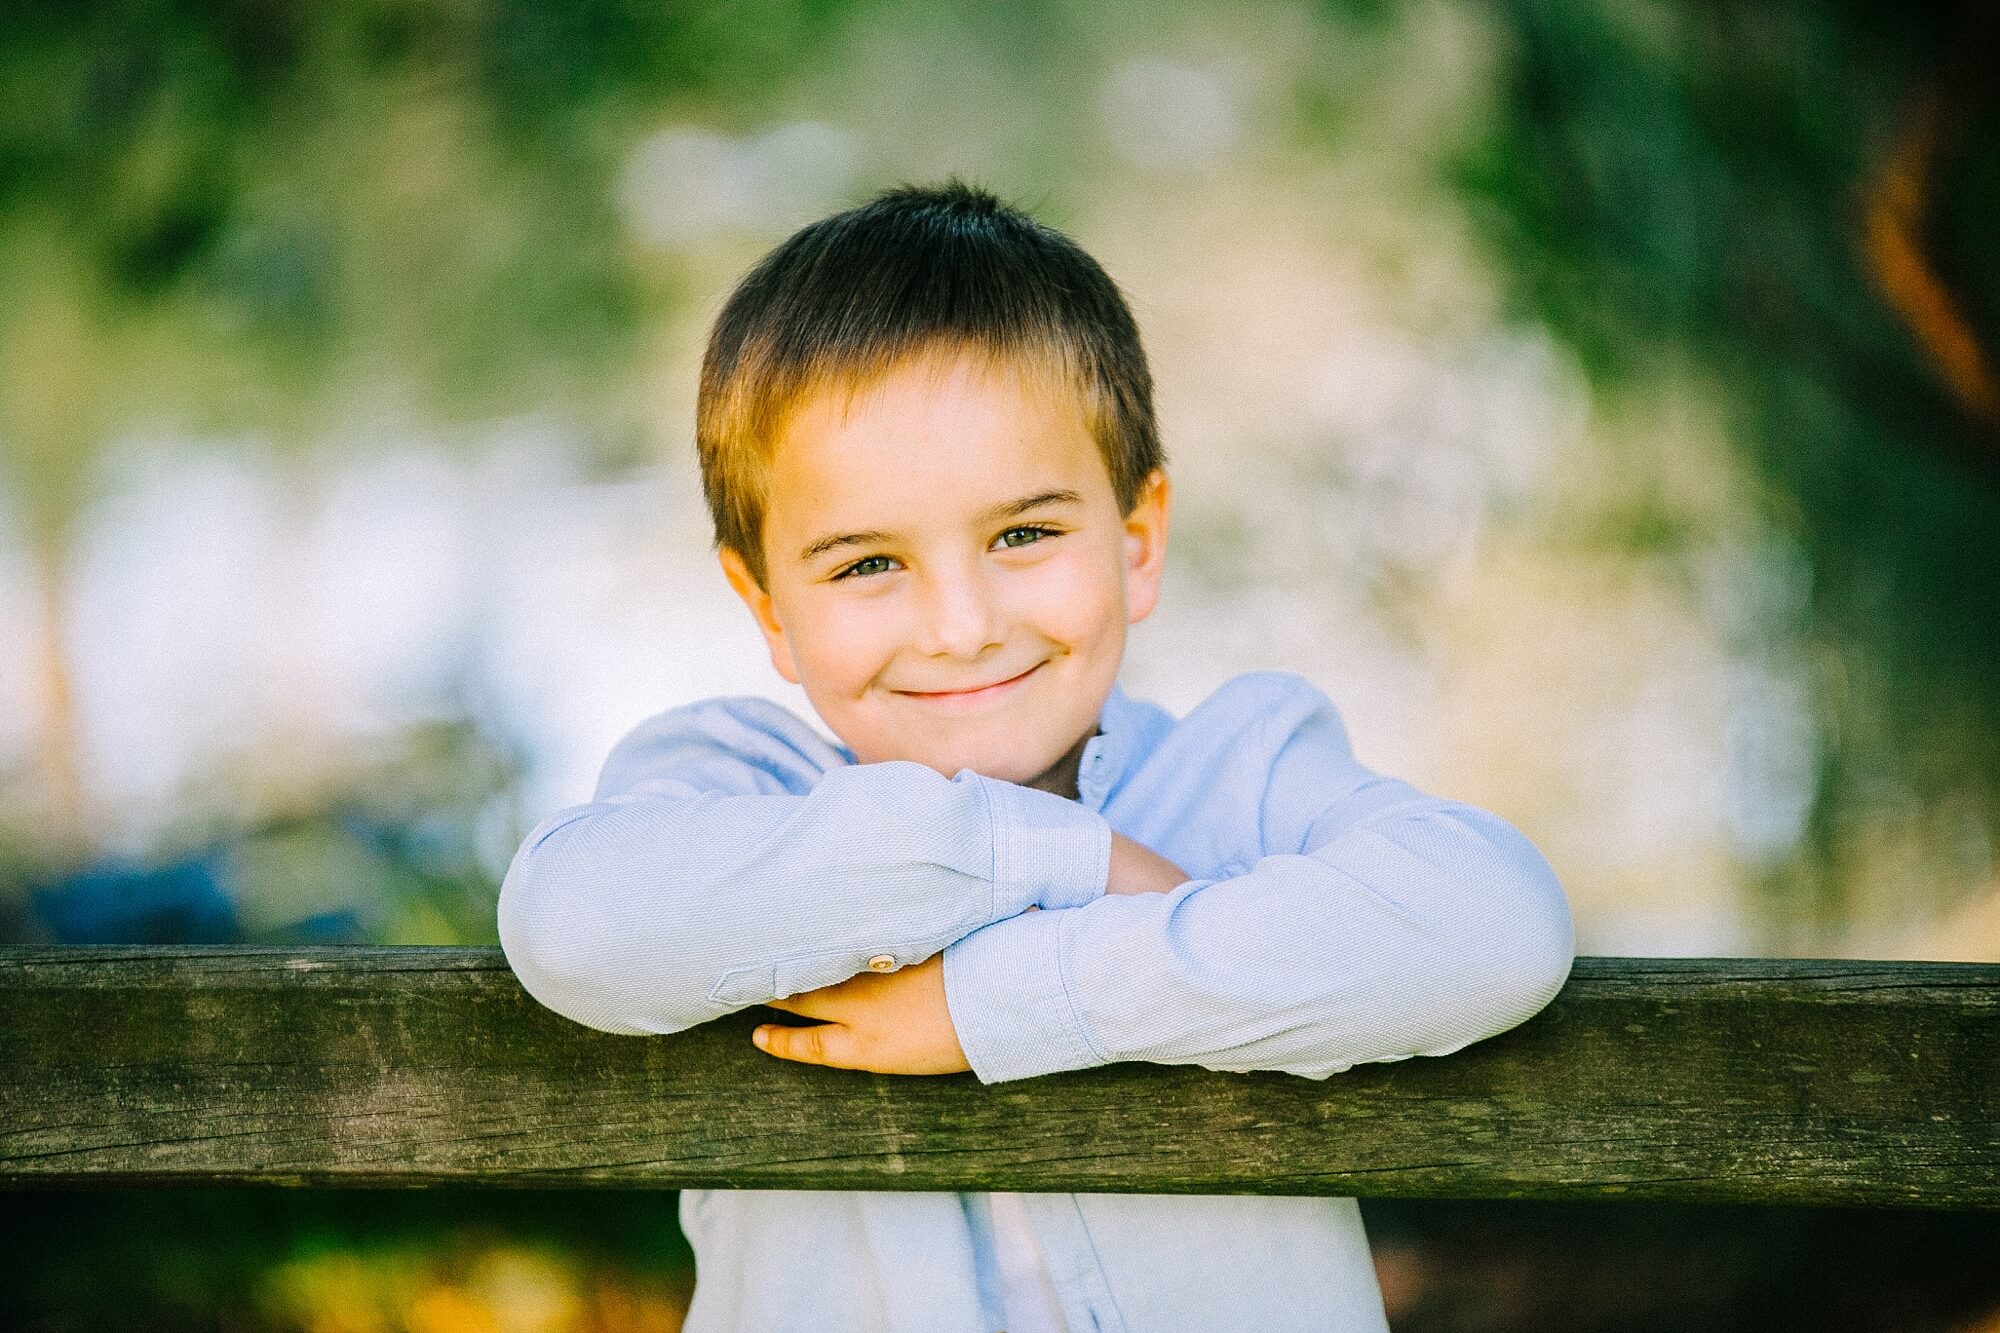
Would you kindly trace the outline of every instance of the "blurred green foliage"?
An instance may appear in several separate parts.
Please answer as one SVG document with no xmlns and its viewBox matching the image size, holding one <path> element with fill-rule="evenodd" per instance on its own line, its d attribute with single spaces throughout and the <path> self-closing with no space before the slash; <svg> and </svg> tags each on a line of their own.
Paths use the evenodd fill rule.
<svg viewBox="0 0 2000 1333">
<path fill-rule="evenodd" d="M 0 880 L 26 885 L 26 893 L 0 898 L 0 942 L 77 944 L 320 944 L 497 945 L 495 898 L 498 875 L 533 821 L 518 805 L 526 758 L 519 744 L 468 713 L 411 726 L 302 794 L 298 804 L 273 809 L 262 791 L 241 790 L 227 804 L 254 815 L 194 823 L 161 839 L 166 856 L 98 860 L 86 867 L 39 865 L 14 847 L 0 842 Z M 214 776 L 213 785 L 225 793 L 256 781 L 256 774 Z"/>
<path fill-rule="evenodd" d="M 1871 214 L 1897 186 L 1889 166 L 1935 110 L 1944 123 L 1914 231 L 1988 362 L 2000 346 L 2000 265 L 1991 239 L 2000 219 L 2000 107 L 1991 77 L 2000 49 L 1989 5 L 1551 3 L 1510 0 L 1495 7 L 1508 56 L 1503 107 L 1459 170 L 1524 307 L 1577 347 L 1600 383 L 1620 384 L 1689 362 L 1723 390 L 1767 520 L 1797 546 L 1807 579 L 1792 623 L 1755 627 L 1805 644 L 1822 727 L 1817 790 L 1801 855 L 1768 875 L 1772 916 L 1796 919 L 1799 944 L 1845 910 L 1859 844 L 1887 824 L 1963 859 L 1967 879 L 1991 866 L 2000 813 L 2000 422 L 1966 399 L 1884 290 L 1896 277 L 1870 258 Z M 1704 534 L 1672 533 L 1638 511 L 1612 541 L 1693 546 Z"/>
<path fill-rule="evenodd" d="M 90 387 L 105 412 L 177 403 L 203 425 L 294 434 L 315 428 L 358 371 L 449 407 L 520 410 L 575 389 L 633 327 L 636 302 L 602 190 L 604 137 L 594 131 L 625 88 L 703 67 L 704 52 L 667 8 L 242 4 L 11 5 L 0 18 L 0 238 L 0 288 L 15 323 L 52 317 L 34 289 L 59 282 L 56 300 L 83 307 L 81 339 L 117 348 Z M 130 368 L 144 369 L 142 384 L 122 384 Z M 17 428 L 15 444 L 33 444 L 35 431 Z"/>
<path fill-rule="evenodd" d="M 678 1308 L 692 1284 L 692 1256 L 677 1224 L 674 1194 L 648 1191 L 208 1190 L 17 1196 L 0 1225 L 0 1244 L 36 1262 L 16 1266 L 0 1288 L 0 1319 L 15 1330 L 144 1329 L 157 1333 L 218 1329 L 293 1328 L 360 1330 L 514 1328 L 642 1330 L 650 1321 L 611 1318 L 588 1308 L 593 1290 L 657 1291 Z M 479 1270 L 493 1261 L 562 1254 L 561 1266 L 537 1265 L 510 1291 L 479 1291 Z M 442 1292 L 463 1298 L 425 1318 L 421 1302 Z M 547 1308 L 565 1298 L 575 1309 Z"/>
</svg>

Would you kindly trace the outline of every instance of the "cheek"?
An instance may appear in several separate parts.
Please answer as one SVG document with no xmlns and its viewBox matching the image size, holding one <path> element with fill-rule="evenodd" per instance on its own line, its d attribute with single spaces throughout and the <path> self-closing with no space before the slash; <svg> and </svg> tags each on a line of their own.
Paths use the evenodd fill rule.
<svg viewBox="0 0 2000 1333">
<path fill-rule="evenodd" d="M 1078 648 L 1095 644 L 1107 635 L 1116 635 L 1125 627 L 1123 587 L 1118 563 L 1102 551 L 1082 547 L 1037 567 L 1030 591 L 1033 623 L 1047 636 Z"/>
<path fill-rule="evenodd" d="M 794 651 L 810 694 L 814 688 L 837 694 L 852 694 L 868 684 L 893 655 L 897 620 L 892 598 L 828 600 L 798 627 L 803 632 L 795 636 Z"/>
</svg>

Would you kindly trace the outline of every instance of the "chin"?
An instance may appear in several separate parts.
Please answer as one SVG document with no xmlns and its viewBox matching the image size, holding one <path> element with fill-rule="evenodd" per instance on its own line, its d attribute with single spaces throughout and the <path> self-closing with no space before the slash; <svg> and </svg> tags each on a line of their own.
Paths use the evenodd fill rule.
<svg viewBox="0 0 2000 1333">
<path fill-rule="evenodd" d="M 926 765 L 949 777 L 967 768 L 982 776 L 1025 785 L 1045 771 L 1048 766 L 1035 767 L 1007 757 L 965 756 L 954 755 L 942 757 Z"/>
<path fill-rule="evenodd" d="M 960 770 L 969 769 L 983 776 L 1025 785 L 1037 779 L 1061 759 L 1063 751 L 1059 750 L 1045 758 L 1022 752 L 1018 746 L 965 746 L 930 752 L 919 761 L 948 777 L 955 776 Z"/>
<path fill-rule="evenodd" d="M 1037 761 L 996 766 L 992 769 L 981 769 L 975 770 L 990 776 L 1024 786 L 1032 784 L 1050 769 L 1057 760 L 1052 758 L 1046 762 Z"/>
<path fill-rule="evenodd" d="M 925 731 L 904 726 L 878 732 L 860 745 L 850 745 L 863 762 L 895 760 L 915 761 L 949 778 L 968 768 L 982 776 L 1026 785 L 1039 778 L 1062 760 L 1075 740 L 1034 734 L 1033 719 L 1010 717 L 980 719 L 976 725 L 952 725 L 944 720 Z"/>
</svg>

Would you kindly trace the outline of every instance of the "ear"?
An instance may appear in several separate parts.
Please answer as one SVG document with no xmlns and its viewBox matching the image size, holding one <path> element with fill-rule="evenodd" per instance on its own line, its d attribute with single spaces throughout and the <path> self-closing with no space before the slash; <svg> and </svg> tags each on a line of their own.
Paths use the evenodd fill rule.
<svg viewBox="0 0 2000 1333">
<path fill-rule="evenodd" d="M 773 666 L 784 679 L 793 684 L 800 684 L 800 678 L 790 650 L 785 630 L 776 615 L 772 597 L 756 580 L 742 556 L 728 545 L 719 549 L 719 559 L 728 582 L 749 609 L 766 640 Z"/>
<path fill-rule="evenodd" d="M 1127 614 L 1129 623 L 1137 623 L 1151 613 L 1157 601 L 1164 569 L 1172 492 L 1164 470 L 1156 469 L 1143 481 L 1138 499 L 1124 521 Z"/>
</svg>

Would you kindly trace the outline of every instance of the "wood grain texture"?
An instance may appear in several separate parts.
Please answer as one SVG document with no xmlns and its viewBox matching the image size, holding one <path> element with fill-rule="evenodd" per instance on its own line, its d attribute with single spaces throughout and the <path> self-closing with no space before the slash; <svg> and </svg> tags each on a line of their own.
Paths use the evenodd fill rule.
<svg viewBox="0 0 2000 1333">
<path fill-rule="evenodd" d="M 1528 1025 L 1450 1056 L 1364 1066 L 1326 1080 L 1133 1063 L 984 1087 L 971 1076 L 897 1077 L 793 1065 L 760 1054 L 747 1041 L 755 1021 L 791 1017 L 755 1008 L 668 1038 L 598 1034 L 547 1012 L 523 993 L 496 949 L 21 949 L 0 950 L 0 1185 L 10 1187 L 250 1184 L 371 1186 L 494 1185 L 1077 1191 L 1711 1201 L 2000 1208 L 2000 965 L 1582 958 L 1559 999 Z"/>
</svg>

